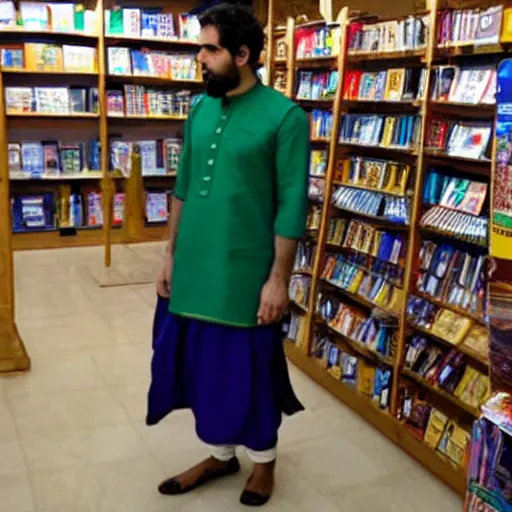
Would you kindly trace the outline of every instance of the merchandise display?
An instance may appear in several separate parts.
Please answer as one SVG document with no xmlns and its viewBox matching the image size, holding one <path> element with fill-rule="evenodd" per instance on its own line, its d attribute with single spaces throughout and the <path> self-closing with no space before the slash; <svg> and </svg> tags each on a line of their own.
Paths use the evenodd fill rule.
<svg viewBox="0 0 512 512">
<path fill-rule="evenodd" d="M 294 314 L 301 319 L 302 332 L 299 343 L 295 331 L 286 346 L 289 359 L 437 474 L 462 495 L 466 489 L 466 462 L 471 441 L 471 426 L 491 392 L 488 325 L 489 220 L 492 203 L 492 156 L 500 40 L 507 41 L 509 10 L 498 7 L 441 10 L 434 1 L 431 12 L 396 19 L 358 18 L 345 9 L 328 28 L 319 21 L 297 26 L 289 19 L 285 33 L 279 28 L 272 74 L 281 89 L 310 113 L 312 128 L 308 237 L 315 236 L 313 262 L 300 247 L 291 297 L 301 305 Z M 337 53 L 327 50 L 333 31 L 341 32 Z M 330 87 L 335 72 L 336 92 Z"/>
<path fill-rule="evenodd" d="M 128 240 L 127 232 L 131 241 L 162 240 L 167 236 L 165 221 L 168 216 L 167 194 L 173 189 L 180 156 L 185 121 L 191 108 L 202 92 L 202 72 L 196 58 L 199 24 L 195 15 L 185 14 L 193 6 L 185 1 L 170 9 L 159 5 L 137 8 L 121 3 L 113 7 L 100 0 L 94 5 L 17 2 L 2 1 L 2 19 L 0 23 L 0 60 L 2 77 L 3 115 L 7 117 L 5 138 L 13 217 L 13 246 L 15 250 L 106 244 L 105 262 L 110 261 L 110 244 Z M 143 187 L 128 187 L 134 154 L 139 155 Z M 104 218 L 112 218 L 112 227 L 127 226 L 125 235 L 103 223 Z M 103 231 L 86 229 L 103 226 Z M 322 165 L 320 159 L 316 165 L 319 173 Z"/>
</svg>

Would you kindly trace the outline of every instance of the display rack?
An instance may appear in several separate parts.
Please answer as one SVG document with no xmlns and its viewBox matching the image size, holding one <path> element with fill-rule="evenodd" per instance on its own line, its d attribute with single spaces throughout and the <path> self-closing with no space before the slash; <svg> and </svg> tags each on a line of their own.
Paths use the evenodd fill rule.
<svg viewBox="0 0 512 512">
<path fill-rule="evenodd" d="M 490 7 L 472 2 L 467 11 L 459 1 L 455 7 L 432 1 L 429 10 L 398 18 L 352 15 L 343 9 L 338 18 L 340 49 L 335 59 L 330 56 L 308 60 L 296 58 L 298 36 L 305 25 L 294 27 L 291 20 L 283 40 L 295 43 L 288 47 L 287 69 L 294 71 L 286 89 L 296 101 L 303 68 L 313 71 L 339 69 L 339 82 L 333 102 L 297 100 L 305 108 L 332 108 L 333 119 L 323 193 L 318 199 L 318 175 L 310 170 L 310 209 L 308 236 L 301 242 L 291 283 L 292 319 L 286 350 L 288 357 L 305 372 L 374 425 L 463 496 L 467 485 L 463 456 L 472 422 L 479 414 L 479 406 L 488 395 L 489 375 L 486 294 L 489 206 L 492 183 L 495 104 L 491 93 L 486 104 L 468 93 L 462 100 L 454 82 L 469 78 L 461 72 L 474 67 L 486 69 L 478 81 L 489 80 L 487 88 L 493 88 L 490 68 L 496 69 L 496 58 L 509 47 L 489 40 L 499 38 L 505 11 L 487 11 L 495 35 L 470 33 L 470 20 L 478 25 L 480 12 Z M 390 45 L 366 52 L 362 33 L 379 22 L 383 33 L 396 22 L 410 22 L 412 16 L 429 24 L 428 36 L 422 41 L 398 49 Z M 450 265 L 432 277 L 426 259 L 427 250 L 440 259 L 443 247 L 450 247 Z M 462 184 L 463 189 L 456 203 L 447 195 L 433 198 L 438 178 L 448 185 Z M 470 148 L 457 148 L 458 138 L 440 140 L 438 135 L 468 128 L 472 131 Z M 453 220 L 439 223 L 435 207 L 445 216 L 459 215 L 459 225 L 468 219 L 481 230 L 453 231 Z M 473 288 L 456 289 L 453 279 L 467 275 L 471 268 Z M 392 258 L 383 248 L 385 234 L 387 244 L 399 240 L 403 248 Z M 369 72 L 375 73 L 369 94 L 360 84 Z M 406 179 L 388 186 L 389 176 L 405 175 L 401 169 L 409 169 Z M 418 363 L 417 354 L 438 359 L 428 367 Z M 422 93 L 404 94 L 412 77 Z M 462 24 L 467 32 L 457 29 L 461 39 L 453 42 L 454 23 Z M 355 116 L 375 116 L 353 129 Z M 389 162 L 375 167 L 363 161 L 373 159 Z M 405 215 L 396 201 L 409 204 L 409 215 Z M 371 212 L 372 200 L 378 194 L 380 207 Z M 373 174 L 367 182 L 353 176 L 364 176 L 370 169 Z M 324 22 L 313 22 L 305 27 L 326 27 Z M 453 23 L 448 29 L 446 11 L 450 10 Z M 458 367 L 458 379 L 449 366 L 449 361 Z M 460 67 L 451 81 L 450 66 Z M 387 202 L 396 207 L 387 216 Z M 467 382 L 472 382 L 473 394 L 467 392 Z M 311 141 L 314 150 L 320 141 Z M 380 115 L 394 120 L 378 120 Z M 274 62 L 275 70 L 284 63 Z"/>
<path fill-rule="evenodd" d="M 126 48 L 129 64 L 137 51 L 174 54 L 184 57 L 195 55 L 197 43 L 190 38 L 181 37 L 178 16 L 191 10 L 196 4 L 191 0 L 181 0 L 160 9 L 162 13 L 173 13 L 175 38 L 145 35 L 140 37 L 126 32 L 126 20 L 112 22 L 105 18 L 110 11 L 102 0 L 84 6 L 92 12 L 93 24 L 79 31 L 61 31 L 52 25 L 58 16 L 51 10 L 47 27 L 30 31 L 18 26 L 3 25 L 0 34 L 2 48 L 21 47 L 24 66 L 3 62 L 2 71 L 3 84 L 0 94 L 5 97 L 7 87 L 58 87 L 82 87 L 88 91 L 97 90 L 95 111 L 78 112 L 32 111 L 31 106 L 11 112 L 8 105 L 0 114 L 5 119 L 4 152 L 8 153 L 8 144 L 19 143 L 21 152 L 22 143 L 40 141 L 80 142 L 96 140 L 99 147 L 109 149 L 101 152 L 95 168 L 85 164 L 77 173 L 61 172 L 51 176 L 45 170 L 37 176 L 13 172 L 11 160 L 4 174 L 10 178 L 10 197 L 53 194 L 55 201 L 52 217 L 46 225 L 18 226 L 13 235 L 13 250 L 50 248 L 105 244 L 105 265 L 110 266 L 110 247 L 112 243 L 165 240 L 167 233 L 165 216 L 153 223 L 145 211 L 139 211 L 140 219 L 128 214 L 125 219 L 119 218 L 119 201 L 128 185 L 128 173 L 114 165 L 113 143 L 120 140 L 120 159 L 127 157 L 123 141 L 176 140 L 178 146 L 183 134 L 183 124 L 187 117 L 188 97 L 179 104 L 180 112 L 174 112 L 174 105 L 163 115 L 152 110 L 141 115 L 140 86 L 152 91 L 154 104 L 171 101 L 169 95 L 187 91 L 192 95 L 202 91 L 202 74 L 198 66 L 194 76 L 160 73 L 137 68 L 130 73 L 124 73 L 117 67 L 113 69 L 112 62 L 119 62 L 121 48 Z M 35 43 L 82 46 L 95 49 L 95 69 L 75 69 L 71 57 L 67 63 L 55 62 L 55 69 L 48 65 L 42 66 L 40 56 L 35 56 Z M 86 222 L 62 222 L 62 211 L 69 206 L 73 194 L 86 204 L 86 194 L 101 193 L 101 221 L 91 225 Z M 174 186 L 176 171 L 160 164 L 157 172 L 153 175 L 145 170 L 143 158 L 144 189 L 162 202 L 161 194 L 170 192 Z M 158 2 L 127 3 L 117 2 L 121 9 L 140 9 L 138 14 L 160 6 Z M 127 86 L 132 86 L 130 101 L 134 104 L 133 111 L 127 111 Z M 159 160 L 168 147 L 159 142 Z M 136 204 L 145 203 L 144 198 L 134 198 Z M 63 207 L 62 198 L 69 198 L 69 204 Z M 155 58 L 152 62 L 157 68 L 162 63 Z M 161 100 L 155 91 L 168 97 Z M 120 107 L 115 102 L 123 100 L 125 104 Z M 109 30 L 115 25 L 114 34 Z M 84 109 L 91 110 L 91 103 Z M 113 98 L 112 91 L 119 92 Z"/>
</svg>

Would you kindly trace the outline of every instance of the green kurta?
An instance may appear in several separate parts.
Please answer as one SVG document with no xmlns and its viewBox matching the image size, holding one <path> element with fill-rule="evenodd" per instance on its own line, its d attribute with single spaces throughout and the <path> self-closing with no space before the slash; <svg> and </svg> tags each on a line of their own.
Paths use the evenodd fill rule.
<svg viewBox="0 0 512 512">
<path fill-rule="evenodd" d="M 176 242 L 169 309 L 172 313 L 235 326 L 255 326 L 262 288 L 269 275 L 274 255 L 274 235 L 295 239 L 304 235 L 307 210 L 308 164 L 309 158 L 309 124 L 305 112 L 283 95 L 259 83 L 242 96 L 230 98 L 228 104 L 219 99 L 204 96 L 194 108 L 186 124 L 184 144 L 174 196 L 184 201 Z"/>
</svg>

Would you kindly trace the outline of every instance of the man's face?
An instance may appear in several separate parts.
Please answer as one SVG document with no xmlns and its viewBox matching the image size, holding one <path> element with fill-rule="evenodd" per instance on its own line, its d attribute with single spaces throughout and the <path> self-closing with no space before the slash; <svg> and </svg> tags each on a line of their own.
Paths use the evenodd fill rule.
<svg viewBox="0 0 512 512">
<path fill-rule="evenodd" d="M 201 63 L 206 84 L 206 91 L 210 96 L 217 97 L 223 97 L 230 91 L 236 88 L 240 83 L 241 78 L 239 69 L 234 58 L 226 48 L 221 47 L 219 40 L 219 35 L 217 29 L 212 26 L 206 26 L 201 29 L 199 40 L 200 48 L 197 59 Z"/>
</svg>

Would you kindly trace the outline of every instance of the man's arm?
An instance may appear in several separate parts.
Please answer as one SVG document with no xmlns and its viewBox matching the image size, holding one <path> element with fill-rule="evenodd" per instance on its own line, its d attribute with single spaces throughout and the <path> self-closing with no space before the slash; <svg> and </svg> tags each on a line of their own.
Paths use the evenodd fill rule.
<svg viewBox="0 0 512 512">
<path fill-rule="evenodd" d="M 286 311 L 289 302 L 288 293 L 289 280 L 292 272 L 299 239 L 304 236 L 307 213 L 307 199 L 309 156 L 309 124 L 306 114 L 298 107 L 293 109 L 286 115 L 278 134 L 276 159 L 277 187 L 277 213 L 274 226 L 275 240 L 275 251 L 274 260 L 269 277 L 262 290 L 258 318 L 258 324 L 269 324 L 278 322 Z"/>
</svg>

